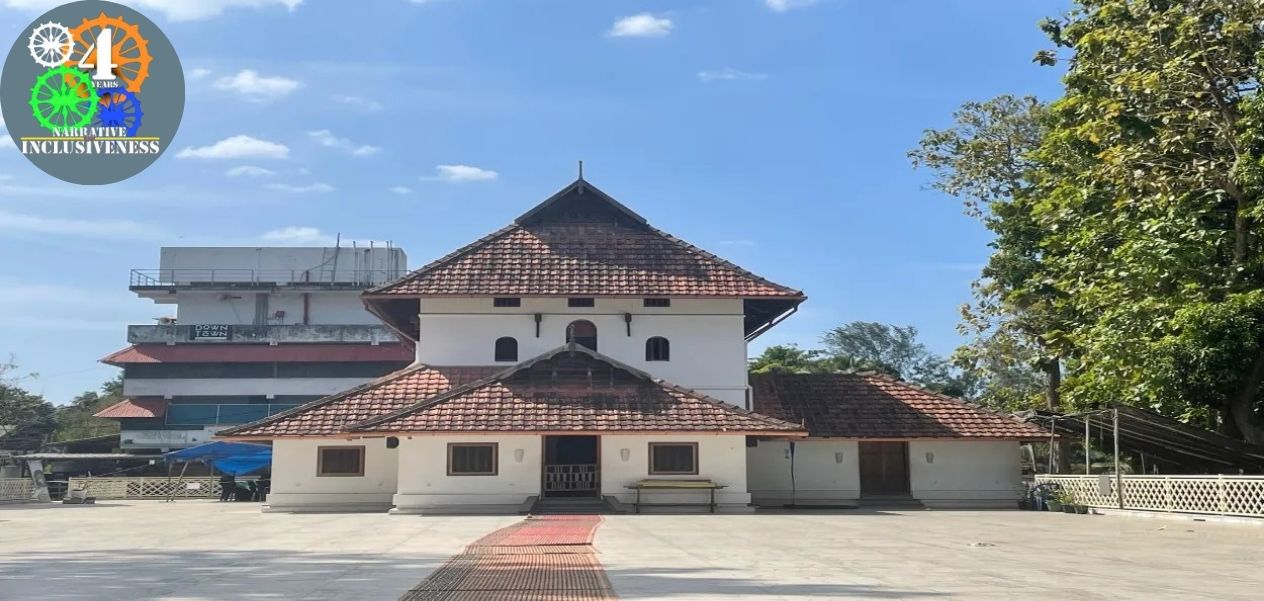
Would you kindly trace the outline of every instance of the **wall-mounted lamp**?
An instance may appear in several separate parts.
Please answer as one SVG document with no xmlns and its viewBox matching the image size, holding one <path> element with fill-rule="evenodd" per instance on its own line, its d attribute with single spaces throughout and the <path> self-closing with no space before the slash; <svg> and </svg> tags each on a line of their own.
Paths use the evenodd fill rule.
<svg viewBox="0 0 1264 601">
<path fill-rule="evenodd" d="M 932 452 L 926 452 L 925 455 L 925 459 L 927 464 L 933 464 L 934 460 L 934 453 Z"/>
<path fill-rule="evenodd" d="M 543 317 L 541 313 L 534 313 L 535 333 L 535 337 L 539 339 L 540 335 L 542 317 Z"/>
<path fill-rule="evenodd" d="M 840 451 L 834 453 L 834 459 L 837 464 L 842 464 L 844 460 L 844 452 Z"/>
<path fill-rule="evenodd" d="M 626 448 L 621 448 L 619 454 L 620 452 L 620 457 L 623 462 L 628 462 L 630 458 L 630 449 Z"/>
<path fill-rule="evenodd" d="M 515 462 L 520 463 L 523 461 L 525 454 L 525 449 L 514 449 L 514 456 Z"/>
<path fill-rule="evenodd" d="M 627 336 L 631 336 L 632 313 L 629 312 L 624 314 L 624 319 L 626 326 L 626 330 Z"/>
</svg>

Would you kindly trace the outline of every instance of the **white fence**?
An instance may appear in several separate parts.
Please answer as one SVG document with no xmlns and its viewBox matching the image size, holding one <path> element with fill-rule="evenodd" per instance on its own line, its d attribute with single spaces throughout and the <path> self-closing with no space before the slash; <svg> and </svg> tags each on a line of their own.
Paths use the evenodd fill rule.
<svg viewBox="0 0 1264 601">
<path fill-rule="evenodd" d="M 74 477 L 69 479 L 69 490 L 86 489 L 89 496 L 101 499 L 165 499 L 169 497 L 176 498 L 219 498 L 221 488 L 217 477 L 186 477 L 182 480 L 175 477 L 169 478 L 163 477 Z"/>
<path fill-rule="evenodd" d="M 31 478 L 0 478 L 0 503 L 5 502 L 25 502 L 34 500 L 34 495 L 35 491 L 34 484 Z"/>
<path fill-rule="evenodd" d="M 1123 480 L 1123 508 L 1133 510 L 1210 514 L 1231 516 L 1264 517 L 1264 476 L 1190 476 L 1124 475 Z M 1077 503 L 1095 507 L 1116 508 L 1120 506 L 1115 475 L 1036 475 L 1037 483 L 1054 482 L 1074 496 Z"/>
</svg>

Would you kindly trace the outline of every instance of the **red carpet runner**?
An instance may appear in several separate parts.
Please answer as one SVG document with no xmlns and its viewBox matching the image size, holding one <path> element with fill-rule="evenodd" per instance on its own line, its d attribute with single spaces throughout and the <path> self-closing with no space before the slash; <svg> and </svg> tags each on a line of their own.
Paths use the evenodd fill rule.
<svg viewBox="0 0 1264 601">
<path fill-rule="evenodd" d="M 452 558 L 413 589 L 401 597 L 401 601 L 601 601 L 618 599 L 613 592 L 592 546 L 593 537 L 603 518 L 593 515 L 551 515 L 533 517 L 491 533 L 467 546 L 463 553 Z"/>
</svg>

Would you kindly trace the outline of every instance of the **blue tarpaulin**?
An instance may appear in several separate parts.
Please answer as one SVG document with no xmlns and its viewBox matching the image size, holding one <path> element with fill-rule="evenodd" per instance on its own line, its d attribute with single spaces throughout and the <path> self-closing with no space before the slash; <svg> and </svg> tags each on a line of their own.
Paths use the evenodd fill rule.
<svg viewBox="0 0 1264 601">
<path fill-rule="evenodd" d="M 272 446 L 252 443 L 215 441 L 164 454 L 164 460 L 169 463 L 178 462 L 194 462 L 211 463 L 218 471 L 236 476 L 248 474 L 270 466 L 272 453 Z"/>
</svg>

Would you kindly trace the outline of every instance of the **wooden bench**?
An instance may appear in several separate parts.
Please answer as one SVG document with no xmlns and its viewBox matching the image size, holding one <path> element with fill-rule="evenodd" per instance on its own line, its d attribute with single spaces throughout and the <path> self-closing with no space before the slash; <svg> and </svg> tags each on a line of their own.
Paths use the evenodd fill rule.
<svg viewBox="0 0 1264 601">
<path fill-rule="evenodd" d="M 642 505 L 641 496 L 642 491 L 651 490 L 693 491 L 710 490 L 710 503 L 652 503 L 647 505 L 674 506 L 695 506 L 708 505 L 711 513 L 716 511 L 715 491 L 727 487 L 705 479 L 670 480 L 666 479 L 643 479 L 634 484 L 625 486 L 625 488 L 636 490 L 636 500 L 634 504 L 635 512 L 639 514 Z"/>
</svg>

